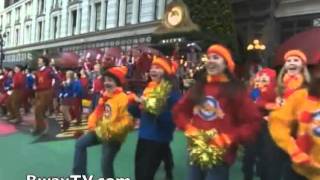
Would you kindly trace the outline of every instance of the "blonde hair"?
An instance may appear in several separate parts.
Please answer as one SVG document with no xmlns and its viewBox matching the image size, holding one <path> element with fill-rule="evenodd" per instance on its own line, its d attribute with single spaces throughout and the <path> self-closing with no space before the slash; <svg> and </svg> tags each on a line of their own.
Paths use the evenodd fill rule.
<svg viewBox="0 0 320 180">
<path fill-rule="evenodd" d="M 283 93 L 285 86 L 284 88 L 283 78 L 286 73 L 285 67 L 282 67 L 279 73 L 277 80 L 277 94 L 281 96 L 283 95 Z M 303 71 L 302 69 L 303 73 L 302 74 L 304 78 L 304 82 L 308 84 L 310 83 L 311 79 L 311 77 L 308 69 L 307 66 L 304 66 Z"/>
<path fill-rule="evenodd" d="M 75 73 L 73 71 L 69 70 L 66 72 L 66 78 L 71 78 L 69 79 L 74 80 L 75 78 Z"/>
</svg>

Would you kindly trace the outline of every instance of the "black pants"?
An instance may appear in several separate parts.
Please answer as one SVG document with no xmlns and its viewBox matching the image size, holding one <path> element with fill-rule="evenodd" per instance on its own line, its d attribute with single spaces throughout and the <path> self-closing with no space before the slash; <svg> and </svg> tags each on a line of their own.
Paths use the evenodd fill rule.
<svg viewBox="0 0 320 180">
<path fill-rule="evenodd" d="M 139 139 L 137 145 L 137 147 L 135 157 L 135 180 L 153 180 L 157 170 L 160 165 L 162 161 L 166 161 L 169 163 L 165 165 L 166 171 L 168 167 L 172 169 L 172 166 L 169 165 L 173 165 L 172 158 L 172 154 L 171 157 L 171 161 L 170 159 L 170 155 L 168 155 L 168 152 L 171 152 L 170 148 L 169 143 L 162 143 L 150 140 L 143 139 Z"/>
<path fill-rule="evenodd" d="M 255 170 L 257 171 L 257 175 L 259 176 L 261 180 L 282 180 L 285 173 L 285 166 L 290 163 L 288 157 L 285 152 L 280 149 L 275 143 L 272 138 L 269 132 L 267 122 L 263 122 L 262 125 L 261 130 L 258 136 L 257 140 L 255 144 L 250 144 L 245 146 L 245 149 L 243 162 L 242 169 L 244 176 L 244 180 L 253 180 L 255 175 Z"/>
<path fill-rule="evenodd" d="M 285 171 L 284 180 L 306 180 L 308 179 L 296 173 L 293 169 L 291 165 L 291 163 L 288 163 L 285 169 Z"/>
</svg>

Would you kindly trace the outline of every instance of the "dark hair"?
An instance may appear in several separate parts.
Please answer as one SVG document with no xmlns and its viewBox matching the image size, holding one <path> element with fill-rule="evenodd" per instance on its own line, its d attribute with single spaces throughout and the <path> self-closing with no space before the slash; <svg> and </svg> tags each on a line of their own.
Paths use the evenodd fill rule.
<svg viewBox="0 0 320 180">
<path fill-rule="evenodd" d="M 24 68 L 23 69 L 22 65 L 18 65 L 14 66 L 17 67 L 21 72 Z"/>
<path fill-rule="evenodd" d="M 195 104 L 199 104 L 203 101 L 205 97 L 204 90 L 204 86 L 206 85 L 207 81 L 207 73 L 206 69 L 202 69 L 195 74 L 195 83 L 190 89 L 190 95 L 188 98 Z M 244 85 L 240 80 L 236 79 L 234 75 L 226 69 L 225 74 L 229 80 L 230 81 L 221 83 L 221 87 L 223 90 L 222 96 L 225 98 L 229 99 L 231 101 L 234 99 L 239 92 L 244 92 L 246 89 Z"/>
<path fill-rule="evenodd" d="M 44 64 L 46 65 L 44 66 L 48 66 L 50 62 L 49 58 L 45 56 L 41 56 L 37 59 L 42 59 Z"/>
<path fill-rule="evenodd" d="M 119 79 L 118 77 L 117 77 L 113 74 L 107 71 L 103 74 L 104 77 L 108 77 L 112 78 L 115 82 L 117 86 L 122 87 L 123 85 Z"/>
</svg>

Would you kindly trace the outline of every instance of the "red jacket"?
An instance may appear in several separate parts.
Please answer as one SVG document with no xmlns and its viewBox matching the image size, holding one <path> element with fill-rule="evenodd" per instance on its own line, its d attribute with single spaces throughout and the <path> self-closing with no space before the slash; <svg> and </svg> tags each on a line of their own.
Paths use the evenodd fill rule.
<svg viewBox="0 0 320 180">
<path fill-rule="evenodd" d="M 45 67 L 44 69 L 41 69 L 36 72 L 36 89 L 37 91 L 48 90 L 52 88 L 52 81 L 54 78 L 54 74 L 53 70 L 49 67 Z"/>
<path fill-rule="evenodd" d="M 104 87 L 103 83 L 102 78 L 97 77 L 97 78 L 94 79 L 93 84 L 93 92 L 96 93 L 101 93 L 99 92 L 103 91 Z"/>
<path fill-rule="evenodd" d="M 25 81 L 25 75 L 21 72 L 17 72 L 19 73 L 15 73 L 13 76 L 13 89 L 16 90 L 24 90 L 26 86 Z"/>
<path fill-rule="evenodd" d="M 5 92 L 4 87 L 4 83 L 6 79 L 6 75 L 2 74 L 4 75 L 0 75 L 0 93 L 4 93 Z"/>
<path fill-rule="evenodd" d="M 200 106 L 195 104 L 187 97 L 190 96 L 190 92 L 184 95 L 182 99 L 176 104 L 173 110 L 173 117 L 177 126 L 183 130 L 185 130 L 187 125 L 190 123 L 195 127 L 202 130 L 208 130 L 215 128 L 220 133 L 226 134 L 231 138 L 232 144 L 230 148 L 227 151 L 224 161 L 230 164 L 234 161 L 236 155 L 237 145 L 240 143 L 245 143 L 249 141 L 254 141 L 256 134 L 259 130 L 261 117 L 257 107 L 249 97 L 247 91 L 239 92 L 235 92 L 234 97 L 227 97 L 224 93 L 225 83 L 213 82 L 211 83 L 207 83 L 204 88 L 205 100 Z"/>
</svg>

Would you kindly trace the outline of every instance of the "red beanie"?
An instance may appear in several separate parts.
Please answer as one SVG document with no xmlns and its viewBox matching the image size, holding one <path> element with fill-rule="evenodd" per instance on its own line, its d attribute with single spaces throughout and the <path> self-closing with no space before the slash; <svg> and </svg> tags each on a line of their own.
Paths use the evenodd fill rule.
<svg viewBox="0 0 320 180">
<path fill-rule="evenodd" d="M 124 83 L 125 85 L 126 76 L 128 69 L 127 71 L 127 67 L 123 66 L 121 67 L 113 67 L 109 69 L 108 70 L 107 72 L 111 74 L 117 78 L 123 86 Z"/>
</svg>

